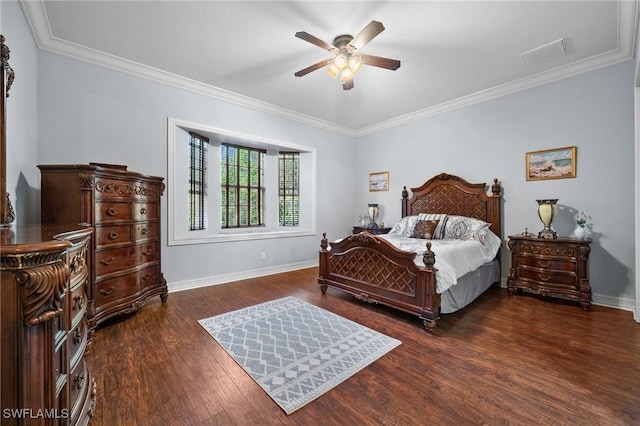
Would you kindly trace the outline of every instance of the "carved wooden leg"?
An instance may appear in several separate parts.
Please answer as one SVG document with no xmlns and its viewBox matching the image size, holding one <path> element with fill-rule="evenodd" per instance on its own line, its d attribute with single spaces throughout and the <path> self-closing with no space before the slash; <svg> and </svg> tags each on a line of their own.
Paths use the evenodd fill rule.
<svg viewBox="0 0 640 426">
<path fill-rule="evenodd" d="M 163 302 L 163 303 L 167 301 L 168 295 L 168 293 L 169 292 L 160 294 L 161 301 Z"/>
<path fill-rule="evenodd" d="M 425 319 L 423 321 L 424 326 L 427 331 L 433 331 L 436 327 L 436 322 L 435 320 Z"/>
<path fill-rule="evenodd" d="M 323 295 L 326 294 L 327 286 L 326 284 L 321 284 L 320 286 L 321 292 Z"/>
</svg>

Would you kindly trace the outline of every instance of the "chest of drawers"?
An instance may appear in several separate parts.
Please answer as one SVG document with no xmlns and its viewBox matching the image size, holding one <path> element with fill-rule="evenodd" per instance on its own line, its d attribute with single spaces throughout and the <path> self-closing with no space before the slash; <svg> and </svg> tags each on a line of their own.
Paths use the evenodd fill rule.
<svg viewBox="0 0 640 426">
<path fill-rule="evenodd" d="M 162 178 L 128 171 L 126 166 L 92 163 L 85 165 L 41 165 L 42 221 L 47 223 L 70 222 L 86 222 L 95 227 L 91 253 L 91 283 L 89 295 L 89 326 L 91 330 L 108 318 L 137 311 L 149 298 L 159 295 L 164 303 L 168 294 L 165 280 L 161 271 L 161 213 L 160 202 L 165 186 Z"/>
<path fill-rule="evenodd" d="M 590 241 L 565 238 L 545 239 L 515 235 L 509 237 L 508 246 L 511 252 L 511 266 L 507 282 L 507 287 L 510 294 L 514 294 L 517 290 L 521 290 L 546 296 L 564 298 L 578 301 L 584 310 L 590 310 L 592 293 L 589 281 L 588 265 L 590 249 Z"/>
<path fill-rule="evenodd" d="M 0 293 L 2 302 L 0 336 L 2 350 L 1 363 L 0 405 L 2 409 L 2 424 L 64 425 L 86 425 L 95 410 L 96 393 L 95 382 L 84 360 L 84 354 L 88 343 L 87 310 L 89 273 L 87 259 L 89 253 L 92 228 L 76 225 L 23 225 L 0 229 L 1 273 Z"/>
</svg>

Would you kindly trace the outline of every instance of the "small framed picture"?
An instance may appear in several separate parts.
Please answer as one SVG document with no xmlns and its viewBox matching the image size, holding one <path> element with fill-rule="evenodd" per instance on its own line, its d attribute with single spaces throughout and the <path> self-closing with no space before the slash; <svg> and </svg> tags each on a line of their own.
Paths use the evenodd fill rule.
<svg viewBox="0 0 640 426">
<path fill-rule="evenodd" d="M 577 148 L 575 146 L 530 152 L 526 153 L 526 181 L 554 179 L 576 178 L 576 158 Z"/>
<path fill-rule="evenodd" d="M 389 191 L 389 171 L 381 172 L 370 173 L 369 178 L 369 191 Z"/>
</svg>

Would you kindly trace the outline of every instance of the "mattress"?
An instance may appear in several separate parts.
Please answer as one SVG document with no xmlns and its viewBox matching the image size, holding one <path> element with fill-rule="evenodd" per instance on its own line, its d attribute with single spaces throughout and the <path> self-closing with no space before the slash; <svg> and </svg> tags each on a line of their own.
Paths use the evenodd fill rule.
<svg viewBox="0 0 640 426">
<path fill-rule="evenodd" d="M 418 266 L 423 267 L 422 257 L 428 241 L 432 244 L 431 249 L 435 254 L 436 281 L 437 285 L 436 291 L 441 295 L 456 286 L 461 278 L 495 259 L 501 244 L 501 239 L 489 231 L 483 243 L 477 240 L 446 239 L 430 240 L 403 237 L 395 235 L 379 235 L 401 250 L 416 253 L 415 262 Z"/>
</svg>

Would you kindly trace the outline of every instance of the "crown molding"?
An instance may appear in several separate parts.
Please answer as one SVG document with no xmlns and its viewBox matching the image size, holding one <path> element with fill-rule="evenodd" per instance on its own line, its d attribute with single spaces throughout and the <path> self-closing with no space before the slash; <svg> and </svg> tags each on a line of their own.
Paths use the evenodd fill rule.
<svg viewBox="0 0 640 426">
<path fill-rule="evenodd" d="M 636 47 L 640 9 L 638 0 L 628 1 L 618 1 L 618 48 L 565 66 L 553 69 L 443 103 L 358 129 L 353 129 L 323 120 L 203 83 L 63 40 L 53 36 L 46 14 L 43 0 L 33 1 L 19 0 L 37 47 L 41 50 L 143 78 L 173 87 L 218 99 L 244 107 L 340 134 L 355 138 L 382 131 L 514 93 L 615 64 L 634 59 Z"/>
<path fill-rule="evenodd" d="M 617 49 L 573 63 L 488 89 L 401 116 L 357 130 L 357 136 L 363 136 L 403 125 L 437 115 L 483 102 L 581 74 L 590 71 L 628 61 L 634 59 L 640 15 L 640 2 L 634 1 L 618 1 L 618 45 Z"/>
</svg>

